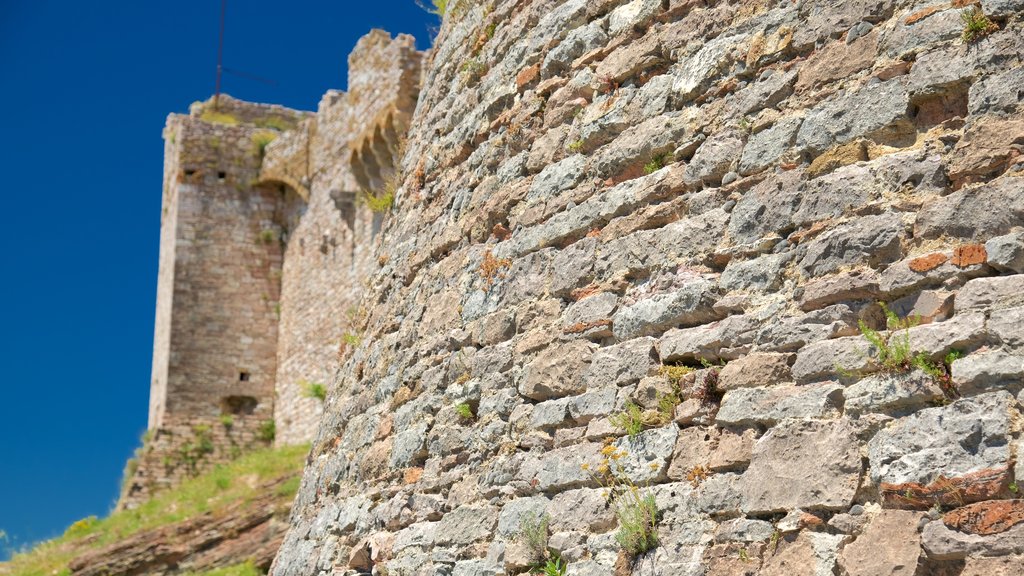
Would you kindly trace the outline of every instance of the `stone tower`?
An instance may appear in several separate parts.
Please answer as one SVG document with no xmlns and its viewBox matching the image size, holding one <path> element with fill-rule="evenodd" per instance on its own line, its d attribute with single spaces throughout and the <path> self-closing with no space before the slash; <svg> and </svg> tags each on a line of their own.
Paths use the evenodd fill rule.
<svg viewBox="0 0 1024 576">
<path fill-rule="evenodd" d="M 411 36 L 390 37 L 385 31 L 373 31 L 360 40 L 349 58 L 348 92 L 329 91 L 314 114 L 224 97 L 193 105 L 188 115 L 171 114 L 165 129 L 165 158 L 158 290 L 148 431 L 143 447 L 129 465 L 119 507 L 132 507 L 159 490 L 261 445 L 310 442 L 320 420 L 322 399 L 308 390 L 331 384 L 346 348 L 358 342 L 361 322 L 358 305 L 371 274 L 382 265 L 372 252 L 387 207 L 369 208 L 366 198 L 387 198 L 396 160 L 417 99 L 422 56 Z"/>
</svg>

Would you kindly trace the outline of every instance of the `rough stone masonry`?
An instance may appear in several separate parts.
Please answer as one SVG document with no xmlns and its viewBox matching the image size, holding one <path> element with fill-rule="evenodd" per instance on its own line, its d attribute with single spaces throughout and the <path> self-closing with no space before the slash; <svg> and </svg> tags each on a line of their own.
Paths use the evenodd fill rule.
<svg viewBox="0 0 1024 576">
<path fill-rule="evenodd" d="M 354 157 L 328 142 L 290 148 L 318 158 L 323 169 L 350 162 L 359 187 L 394 190 L 395 205 L 374 223 L 355 333 L 333 378 L 284 543 L 271 570 L 276 576 L 340 574 L 490 576 L 521 573 L 557 553 L 570 575 L 1011 575 L 1024 566 L 1024 499 L 1020 499 L 1024 319 L 1024 1 L 808 0 L 465 0 L 451 3 L 434 46 L 416 72 L 415 109 Z M 630 487 L 655 504 L 648 551 L 627 550 Z M 303 165 L 283 151 L 302 129 L 267 147 L 281 165 Z M 309 329 L 302 338 L 337 338 Z"/>
</svg>

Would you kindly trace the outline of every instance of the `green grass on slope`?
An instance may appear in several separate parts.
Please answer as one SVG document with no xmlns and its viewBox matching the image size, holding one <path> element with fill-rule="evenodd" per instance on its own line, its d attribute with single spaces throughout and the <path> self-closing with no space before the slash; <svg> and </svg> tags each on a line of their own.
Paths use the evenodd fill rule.
<svg viewBox="0 0 1024 576">
<path fill-rule="evenodd" d="M 279 486 L 278 492 L 283 498 L 293 496 L 297 490 L 308 446 L 302 445 L 252 452 L 210 472 L 185 482 L 173 489 L 160 493 L 137 509 L 114 513 L 103 519 L 88 518 L 75 523 L 60 537 L 40 544 L 28 551 L 16 553 L 8 564 L 0 564 L 0 576 L 63 576 L 68 574 L 67 565 L 76 556 L 89 549 L 101 548 L 144 530 L 150 529 L 185 520 L 210 511 L 216 511 L 241 501 L 249 501 L 260 495 L 257 488 L 262 484 L 275 479 L 291 476 L 292 478 Z M 200 576 L 252 576 L 259 573 L 252 566 L 242 565 L 206 573 Z"/>
<path fill-rule="evenodd" d="M 251 563 L 247 562 L 233 566 L 200 573 L 190 572 L 184 576 L 262 576 L 262 572 Z"/>
</svg>

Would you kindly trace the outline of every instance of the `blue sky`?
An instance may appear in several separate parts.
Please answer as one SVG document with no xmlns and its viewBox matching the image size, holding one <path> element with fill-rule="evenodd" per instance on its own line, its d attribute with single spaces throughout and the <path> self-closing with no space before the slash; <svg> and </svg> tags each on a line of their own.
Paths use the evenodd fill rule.
<svg viewBox="0 0 1024 576">
<path fill-rule="evenodd" d="M 0 302 L 3 308 L 0 336 L 0 526 L 16 547 L 60 534 L 74 519 L 108 513 L 116 497 L 122 468 L 146 426 L 157 269 L 162 165 L 161 130 L 168 112 L 186 112 L 190 103 L 213 94 L 220 0 L 62 2 L 43 0 L 4 0 L 0 2 L 0 139 L 5 247 L 0 252 Z M 277 81 L 276 87 L 225 75 L 223 91 L 239 98 L 313 110 L 326 89 L 346 87 L 346 57 L 360 36 L 375 27 L 415 35 L 420 48 L 427 48 L 437 20 L 410 0 L 290 0 L 228 0 L 224 66 Z"/>
</svg>

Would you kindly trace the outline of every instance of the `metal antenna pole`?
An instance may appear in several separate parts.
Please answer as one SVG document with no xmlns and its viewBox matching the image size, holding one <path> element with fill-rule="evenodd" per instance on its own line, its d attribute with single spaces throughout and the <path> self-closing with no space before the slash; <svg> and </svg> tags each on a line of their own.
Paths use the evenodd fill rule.
<svg viewBox="0 0 1024 576">
<path fill-rule="evenodd" d="M 220 29 L 219 37 L 218 54 L 215 89 L 214 104 L 214 110 L 218 110 L 218 105 L 221 86 L 221 78 L 223 70 L 223 56 L 224 34 L 224 30 L 226 7 L 227 0 L 221 0 Z"/>
</svg>

